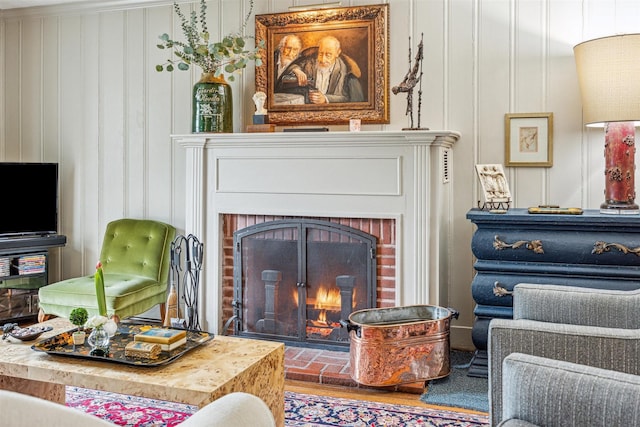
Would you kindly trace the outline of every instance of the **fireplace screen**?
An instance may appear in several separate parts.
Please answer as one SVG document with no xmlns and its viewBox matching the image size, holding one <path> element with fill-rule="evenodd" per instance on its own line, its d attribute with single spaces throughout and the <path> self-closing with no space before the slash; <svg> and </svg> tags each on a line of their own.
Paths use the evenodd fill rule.
<svg viewBox="0 0 640 427">
<path fill-rule="evenodd" d="M 235 334 L 260 338 L 274 339 L 285 342 L 322 346 L 343 346 L 349 344 L 347 331 L 341 327 L 339 321 L 347 318 L 352 311 L 375 307 L 376 295 L 376 260 L 375 256 L 376 238 L 357 229 L 325 221 L 302 219 L 292 219 L 267 222 L 245 228 L 234 233 L 234 300 Z"/>
</svg>

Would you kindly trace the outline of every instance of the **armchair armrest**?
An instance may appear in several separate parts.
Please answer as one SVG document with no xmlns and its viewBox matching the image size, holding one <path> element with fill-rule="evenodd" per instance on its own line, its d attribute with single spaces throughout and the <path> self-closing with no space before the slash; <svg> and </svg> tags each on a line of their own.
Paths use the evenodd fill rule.
<svg viewBox="0 0 640 427">
<path fill-rule="evenodd" d="M 567 425 L 578 425 L 583 427 L 609 425 L 614 426 L 624 426 L 637 425 L 640 414 L 640 377 L 623 373 L 518 353 L 514 353 L 505 358 L 503 365 L 504 374 L 503 379 L 504 404 L 502 412 L 503 419 L 521 420 L 536 425 L 552 426 Z"/>
<path fill-rule="evenodd" d="M 525 319 L 556 323 L 585 325 L 614 328 L 635 329 L 640 328 L 640 290 L 627 291 L 611 290 L 552 285 L 542 285 L 522 283 L 514 286 L 513 313 L 514 319 Z"/>
<path fill-rule="evenodd" d="M 509 354 L 517 352 L 603 368 L 607 368 L 636 375 L 640 374 L 640 357 L 638 357 L 638 344 L 640 340 L 640 329 L 619 329 L 549 323 L 529 320 L 493 319 L 489 326 L 488 350 L 489 358 L 489 396 L 492 425 L 497 425 L 501 417 L 503 391 L 502 390 L 502 362 Z"/>
</svg>

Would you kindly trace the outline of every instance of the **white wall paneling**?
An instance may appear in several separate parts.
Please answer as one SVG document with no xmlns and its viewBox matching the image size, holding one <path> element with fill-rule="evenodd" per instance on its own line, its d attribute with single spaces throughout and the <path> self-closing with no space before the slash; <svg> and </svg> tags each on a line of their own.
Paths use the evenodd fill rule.
<svg viewBox="0 0 640 427">
<path fill-rule="evenodd" d="M 184 231 L 185 219 L 186 153 L 171 143 L 170 135 L 189 133 L 191 87 L 199 77 L 199 71 L 157 73 L 153 67 L 166 59 L 167 52 L 156 48 L 158 34 L 170 31 L 181 33 L 170 0 L 138 1 L 111 0 L 99 2 L 0 11 L 0 161 L 59 161 L 61 166 L 60 229 L 70 240 L 54 262 L 52 279 L 92 272 L 106 222 L 121 216 L 146 217 L 167 221 Z M 572 47 L 579 42 L 594 37 L 637 30 L 640 8 L 636 0 L 389 0 L 390 8 L 390 85 L 400 83 L 408 67 L 408 37 L 414 49 L 423 32 L 425 46 L 422 125 L 434 129 L 454 129 L 463 135 L 451 153 L 455 167 L 453 200 L 445 201 L 453 211 L 451 260 L 447 304 L 461 311 L 461 318 L 452 325 L 453 345 L 470 346 L 469 331 L 473 321 L 473 304 L 469 287 L 473 274 L 473 260 L 469 246 L 473 230 L 464 213 L 481 197 L 473 167 L 475 163 L 504 163 L 504 113 L 554 112 L 554 166 L 550 168 L 506 168 L 517 208 L 546 203 L 595 209 L 603 201 L 603 131 L 583 129 Z M 211 32 L 215 38 L 239 28 L 249 5 L 244 0 L 208 0 Z M 235 131 L 243 129 L 253 113 L 254 70 L 250 66 L 233 85 Z M 365 125 L 363 131 L 394 131 L 406 126 L 405 97 L 390 95 L 390 125 Z M 290 5 L 318 4 L 318 0 L 257 0 L 255 13 L 286 12 Z M 344 7 L 386 2 L 381 0 L 345 0 Z M 197 3 L 181 2 L 183 8 L 197 7 Z M 246 32 L 252 34 L 255 26 L 251 21 Z M 332 130 L 346 130 L 346 126 L 333 126 Z"/>
</svg>

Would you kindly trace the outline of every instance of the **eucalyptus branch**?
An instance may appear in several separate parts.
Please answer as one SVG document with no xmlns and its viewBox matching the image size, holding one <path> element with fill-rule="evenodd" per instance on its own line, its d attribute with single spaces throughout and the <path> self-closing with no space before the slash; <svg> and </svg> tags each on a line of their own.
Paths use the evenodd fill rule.
<svg viewBox="0 0 640 427">
<path fill-rule="evenodd" d="M 254 37 L 243 35 L 254 9 L 254 0 L 250 0 L 249 12 L 246 16 L 241 29 L 239 33 L 227 35 L 219 42 L 211 43 L 206 21 L 206 0 L 200 0 L 200 16 L 193 10 L 188 19 L 182 11 L 178 4 L 174 1 L 174 10 L 180 21 L 182 31 L 187 42 L 173 40 L 167 33 L 160 35 L 161 43 L 156 46 L 160 49 L 170 49 L 179 60 L 169 59 L 163 64 L 156 65 L 156 70 L 160 72 L 165 70 L 170 72 L 175 69 L 174 64 L 180 70 L 188 70 L 191 64 L 197 65 L 206 73 L 214 73 L 217 77 L 227 73 L 230 81 L 234 80 L 233 74 L 239 72 L 247 66 L 250 61 L 254 61 L 258 67 L 263 63 L 258 50 L 263 47 L 263 43 L 251 50 L 245 49 L 245 39 Z"/>
</svg>

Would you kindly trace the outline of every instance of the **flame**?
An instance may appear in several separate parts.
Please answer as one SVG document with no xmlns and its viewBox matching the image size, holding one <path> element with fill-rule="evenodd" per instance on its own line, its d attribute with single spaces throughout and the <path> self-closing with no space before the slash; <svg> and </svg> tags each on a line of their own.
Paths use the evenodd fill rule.
<svg viewBox="0 0 640 427">
<path fill-rule="evenodd" d="M 333 288 L 328 290 L 322 286 L 318 289 L 314 306 L 315 309 L 328 310 L 340 310 L 341 304 L 341 300 L 340 293 L 339 289 Z"/>
</svg>

